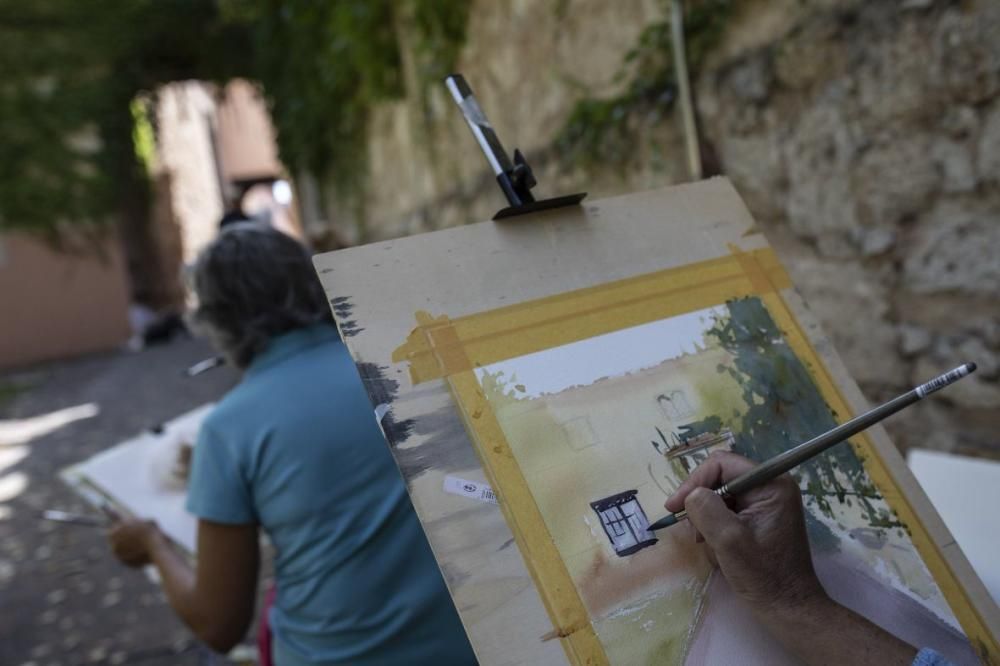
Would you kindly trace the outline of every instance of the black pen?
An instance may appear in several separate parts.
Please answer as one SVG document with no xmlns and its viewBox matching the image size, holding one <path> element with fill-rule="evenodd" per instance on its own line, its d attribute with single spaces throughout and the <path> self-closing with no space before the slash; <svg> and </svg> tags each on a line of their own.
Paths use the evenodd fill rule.
<svg viewBox="0 0 1000 666">
<path fill-rule="evenodd" d="M 715 491 L 722 499 L 727 499 L 768 482 L 835 445 L 851 437 L 934 392 L 972 373 L 976 368 L 975 363 L 966 363 L 822 434 L 788 450 L 762 463 L 745 473 L 723 484 Z M 687 518 L 687 514 L 684 510 L 657 520 L 648 526 L 649 531 L 665 528 Z"/>
</svg>

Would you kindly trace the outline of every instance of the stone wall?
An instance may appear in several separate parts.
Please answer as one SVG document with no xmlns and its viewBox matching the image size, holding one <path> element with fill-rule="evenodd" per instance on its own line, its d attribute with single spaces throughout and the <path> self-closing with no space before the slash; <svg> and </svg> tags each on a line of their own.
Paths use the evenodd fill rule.
<svg viewBox="0 0 1000 666">
<path fill-rule="evenodd" d="M 899 445 L 976 450 L 1000 455 L 1000 387 L 997 382 L 1000 335 L 1000 3 L 984 2 L 832 2 L 792 23 L 758 45 L 725 53 L 697 81 L 704 132 L 722 164 L 788 265 L 796 283 L 821 319 L 848 367 L 872 401 L 883 398 L 969 359 L 979 363 L 978 374 L 891 422 Z"/>
<path fill-rule="evenodd" d="M 705 156 L 733 180 L 870 400 L 880 400 L 965 360 L 977 361 L 979 373 L 890 423 L 897 444 L 1000 456 L 1000 132 L 1000 3 L 990 0 L 869 0 L 773 0 L 744 3 L 694 82 Z M 612 92 L 621 60 L 644 26 L 662 16 L 659 2 L 578 0 L 560 3 L 476 2 L 458 69 L 466 75 L 509 150 L 520 145 L 535 166 L 541 195 L 587 190 L 596 198 L 686 180 L 677 113 L 647 126 L 638 150 L 628 163 L 587 170 L 561 162 L 550 143 L 578 97 Z M 342 235 L 356 242 L 398 236 L 487 218 L 504 203 L 462 119 L 442 89 L 422 93 L 414 86 L 408 100 L 376 110 L 370 147 L 371 187 L 362 207 L 329 198 L 326 214 Z"/>
</svg>

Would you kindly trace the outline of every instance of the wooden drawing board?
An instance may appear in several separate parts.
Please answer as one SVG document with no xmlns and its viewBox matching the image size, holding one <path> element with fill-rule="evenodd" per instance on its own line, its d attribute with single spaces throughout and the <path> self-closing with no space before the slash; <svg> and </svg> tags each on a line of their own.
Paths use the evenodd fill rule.
<svg viewBox="0 0 1000 666">
<path fill-rule="evenodd" d="M 475 650 L 483 664 L 609 663 L 517 464 L 475 379 L 475 371 L 497 361 L 518 357 L 751 295 L 763 302 L 839 421 L 868 407 L 731 185 L 723 178 L 593 202 L 498 223 L 489 222 L 316 256 L 315 263 L 342 333 L 375 406 L 389 405 L 382 425 Z M 966 635 L 982 658 L 997 660 L 1000 617 L 991 599 L 880 427 L 851 442 L 869 475 L 902 524 Z M 499 506 L 446 490 L 463 481 L 494 486 Z"/>
</svg>

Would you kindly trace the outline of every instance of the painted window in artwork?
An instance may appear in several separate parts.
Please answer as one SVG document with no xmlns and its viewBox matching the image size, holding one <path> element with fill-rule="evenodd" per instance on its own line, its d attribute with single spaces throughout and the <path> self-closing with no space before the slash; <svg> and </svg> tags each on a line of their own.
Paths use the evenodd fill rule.
<svg viewBox="0 0 1000 666">
<path fill-rule="evenodd" d="M 668 419 L 675 420 L 686 418 L 693 414 L 693 410 L 690 405 L 684 392 L 680 390 L 673 390 L 657 396 L 657 401 L 660 407 L 666 415 Z"/>
<path fill-rule="evenodd" d="M 605 532 L 618 556 L 626 557 L 658 541 L 648 529 L 649 522 L 636 496 L 637 490 L 629 490 L 591 503 L 592 507 L 600 518 Z"/>
<path fill-rule="evenodd" d="M 591 447 L 597 444 L 597 438 L 588 416 L 584 415 L 570 420 L 563 424 L 569 444 L 575 450 L 580 450 Z"/>
</svg>

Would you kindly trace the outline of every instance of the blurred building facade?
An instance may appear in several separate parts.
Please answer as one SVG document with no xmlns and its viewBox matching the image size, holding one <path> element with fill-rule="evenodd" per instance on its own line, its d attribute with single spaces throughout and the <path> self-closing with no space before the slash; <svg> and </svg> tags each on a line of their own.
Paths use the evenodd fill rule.
<svg viewBox="0 0 1000 666">
<path fill-rule="evenodd" d="M 152 205 L 148 218 L 102 240 L 97 252 L 81 253 L 64 252 L 24 234 L 0 234 L 0 311 L 4 320 L 0 340 L 0 368 L 22 366 L 45 360 L 118 348 L 135 332 L 134 327 L 165 312 L 178 312 L 185 306 L 181 272 L 216 235 L 228 200 L 241 197 L 245 214 L 255 219 L 266 220 L 289 233 L 298 234 L 298 220 L 289 201 L 275 196 L 274 182 L 284 182 L 285 171 L 278 159 L 273 130 L 263 98 L 252 84 L 237 79 L 222 88 L 192 80 L 166 85 L 149 98 L 156 148 L 151 170 Z"/>
<path fill-rule="evenodd" d="M 129 335 L 127 314 L 129 298 L 125 261 L 117 238 L 109 238 L 85 254 L 59 251 L 39 239 L 20 233 L 2 233 L 0 237 L 0 336 L 0 368 L 18 366 L 45 359 L 106 350 L 122 343 Z"/>
</svg>

